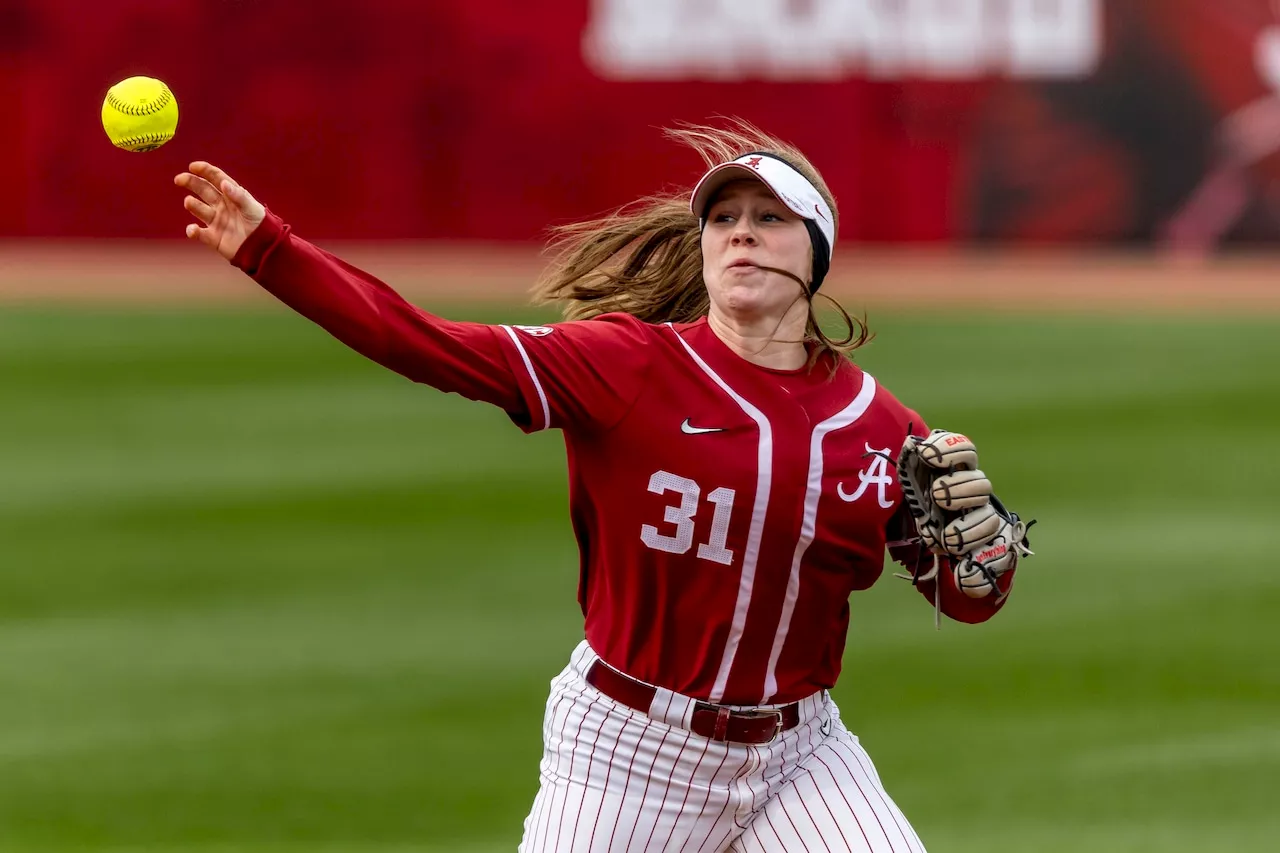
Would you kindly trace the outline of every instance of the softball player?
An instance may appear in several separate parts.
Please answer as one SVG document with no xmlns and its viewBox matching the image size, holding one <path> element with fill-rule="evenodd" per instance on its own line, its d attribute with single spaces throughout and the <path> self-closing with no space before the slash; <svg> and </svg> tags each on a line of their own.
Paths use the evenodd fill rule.
<svg viewBox="0 0 1280 853">
<path fill-rule="evenodd" d="M 920 853 L 924 848 L 827 693 L 839 674 L 853 591 L 869 588 L 881 576 L 885 550 L 916 570 L 915 533 L 887 461 L 924 422 L 846 357 L 866 333 L 833 342 L 815 324 L 811 302 L 829 268 L 837 232 L 836 206 L 823 181 L 801 153 L 743 123 L 727 129 L 691 128 L 673 132 L 712 166 L 693 191 L 562 230 L 564 255 L 542 286 L 542 295 L 568 304 L 566 322 L 536 327 L 453 322 L 425 313 L 370 275 L 307 243 L 218 168 L 198 161 L 176 179 L 196 220 L 186 234 L 214 249 L 289 306 L 365 356 L 415 381 L 499 406 L 525 431 L 560 429 L 567 444 L 571 518 L 581 554 L 579 595 L 586 635 L 552 685 L 545 713 L 541 786 L 524 826 L 522 851 L 860 851 Z M 953 620 L 982 622 L 1002 606 L 1014 573 L 988 577 L 992 588 L 964 592 L 952 572 L 917 576 L 919 591 Z"/>
</svg>

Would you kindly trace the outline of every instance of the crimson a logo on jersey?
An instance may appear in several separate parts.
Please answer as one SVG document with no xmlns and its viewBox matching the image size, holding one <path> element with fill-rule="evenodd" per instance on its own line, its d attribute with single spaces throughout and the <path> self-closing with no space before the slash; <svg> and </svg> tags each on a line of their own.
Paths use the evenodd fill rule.
<svg viewBox="0 0 1280 853">
<path fill-rule="evenodd" d="M 893 506 L 893 502 L 889 500 L 886 491 L 895 479 L 888 471 L 889 449 L 873 449 L 868 442 L 865 446 L 871 462 L 867 470 L 858 472 L 859 486 L 854 492 L 846 492 L 843 481 L 837 484 L 837 494 L 844 502 L 855 502 L 867 492 L 869 487 L 875 485 L 878 502 L 881 508 L 889 508 Z"/>
<path fill-rule="evenodd" d="M 553 333 L 554 329 L 549 326 L 541 326 L 515 325 L 513 328 L 534 337 L 540 337 L 549 335 Z"/>
</svg>

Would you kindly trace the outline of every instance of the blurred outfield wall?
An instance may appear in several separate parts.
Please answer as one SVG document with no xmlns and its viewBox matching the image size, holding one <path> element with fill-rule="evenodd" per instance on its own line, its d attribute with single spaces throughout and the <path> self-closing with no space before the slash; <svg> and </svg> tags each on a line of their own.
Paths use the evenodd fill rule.
<svg viewBox="0 0 1280 853">
<path fill-rule="evenodd" d="M 727 2 L 723 0 L 574 0 L 552 4 L 379 0 L 359 5 L 333 0 L 122 0 L 88 5 L 75 0 L 0 0 L 0 102 L 19 106 L 0 142 L 8 202 L 0 208 L 0 238 L 151 238 L 179 236 L 183 218 L 170 177 L 197 156 L 220 163 L 305 233 L 320 239 L 536 241 L 550 224 L 600 213 L 647 193 L 693 182 L 701 168 L 693 157 L 662 139 L 659 127 L 721 115 L 740 115 L 800 144 L 823 170 L 842 206 L 842 244 L 1093 244 L 1180 247 L 1196 253 L 1225 246 L 1268 246 L 1278 237 L 1280 36 L 1269 0 L 923 0 L 907 3 L 837 0 Z M 157 152 L 139 156 L 110 148 L 97 121 L 107 86 L 133 73 L 162 77 L 176 90 L 183 114 L 177 138 Z"/>
</svg>

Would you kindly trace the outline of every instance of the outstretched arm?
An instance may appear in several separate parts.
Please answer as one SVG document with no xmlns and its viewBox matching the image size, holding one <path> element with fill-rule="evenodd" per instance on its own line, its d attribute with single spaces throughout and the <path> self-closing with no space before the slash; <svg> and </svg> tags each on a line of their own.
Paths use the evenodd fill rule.
<svg viewBox="0 0 1280 853">
<path fill-rule="evenodd" d="M 433 315 L 408 302 L 385 283 L 295 235 L 292 229 L 222 171 L 201 160 L 174 180 L 190 193 L 183 205 L 200 221 L 187 226 L 187 236 L 211 248 L 289 306 L 360 354 L 414 381 L 502 407 L 523 429 L 609 427 L 629 408 L 639 391 L 647 363 L 643 325 L 628 316 L 534 328 L 450 321 Z"/>
<path fill-rule="evenodd" d="M 292 234 L 293 230 L 223 171 L 200 160 L 174 179 L 176 184 L 190 191 L 183 204 L 200 222 L 187 225 L 187 236 L 213 249 L 294 310 L 311 320 L 358 353 L 412 380 L 499 406 L 514 414 L 525 409 L 516 379 L 496 333 L 502 329 L 479 324 L 453 322 L 432 315 L 410 304 L 385 283 Z"/>
</svg>

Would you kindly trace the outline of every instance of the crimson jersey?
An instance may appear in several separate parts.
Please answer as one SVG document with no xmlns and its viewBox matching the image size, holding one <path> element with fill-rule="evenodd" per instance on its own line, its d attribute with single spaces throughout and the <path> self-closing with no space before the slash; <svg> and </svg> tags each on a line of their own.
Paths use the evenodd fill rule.
<svg viewBox="0 0 1280 853">
<path fill-rule="evenodd" d="M 571 517 L 581 554 L 579 594 L 588 642 L 606 663 L 640 680 L 714 703 L 747 704 L 793 701 L 835 684 L 845 643 L 851 591 L 869 588 L 882 573 L 887 537 L 901 525 L 901 493 L 884 454 L 896 455 L 908 431 L 927 432 L 922 420 L 853 364 L 843 360 L 833 379 L 827 362 L 813 370 L 779 371 L 756 366 L 732 352 L 702 320 L 691 324 L 646 324 L 624 313 L 546 326 L 499 326 L 443 320 L 412 306 L 384 284 L 297 237 L 272 213 L 232 260 L 268 290 L 360 353 L 418 382 L 501 406 L 523 430 L 562 429 L 567 447 Z M 983 621 L 1000 606 L 989 599 L 970 600 L 946 579 L 939 594 L 943 612 L 962 621 Z M 934 584 L 919 585 L 932 603 Z"/>
</svg>

